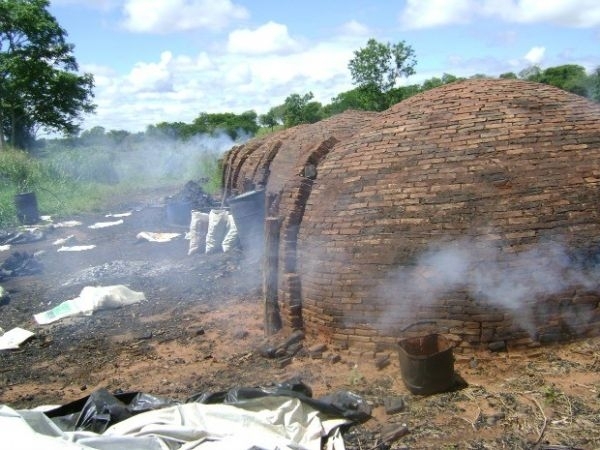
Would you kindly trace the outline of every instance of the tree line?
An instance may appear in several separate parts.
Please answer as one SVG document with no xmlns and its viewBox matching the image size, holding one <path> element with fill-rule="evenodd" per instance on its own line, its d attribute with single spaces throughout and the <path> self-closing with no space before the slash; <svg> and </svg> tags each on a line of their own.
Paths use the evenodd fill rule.
<svg viewBox="0 0 600 450">
<path fill-rule="evenodd" d="M 197 135 L 215 135 L 224 134 L 234 141 L 243 140 L 264 131 L 316 122 L 349 109 L 382 111 L 397 103 L 421 92 L 464 79 L 450 74 L 434 77 L 419 84 L 398 86 L 400 79 L 414 75 L 417 61 L 414 49 L 404 41 L 392 44 L 369 39 L 364 47 L 356 51 L 347 65 L 355 87 L 332 98 L 330 103 L 325 105 L 315 100 L 312 92 L 292 93 L 280 104 L 259 115 L 252 110 L 237 114 L 229 112 L 217 113 L 202 112 L 191 123 L 177 122 L 163 122 L 151 125 L 143 133 L 131 133 L 125 130 L 105 130 L 102 126 L 81 132 L 80 123 L 83 115 L 94 112 L 93 96 L 94 80 L 91 74 L 78 74 L 78 66 L 73 54 L 73 45 L 66 41 L 67 33 L 48 11 L 49 0 L 1 0 L 0 5 L 0 149 L 7 143 L 14 147 L 28 149 L 49 145 L 47 140 L 35 140 L 39 129 L 64 133 L 65 139 L 50 140 L 51 144 L 71 147 L 103 145 L 126 146 L 136 141 L 160 138 L 187 140 Z M 589 75 L 581 65 L 568 64 L 544 69 L 537 66 L 529 67 L 518 73 L 508 72 L 498 78 L 514 78 L 549 84 L 596 101 L 600 101 L 600 66 Z M 494 78 L 483 74 L 475 74 L 470 78 Z"/>
</svg>

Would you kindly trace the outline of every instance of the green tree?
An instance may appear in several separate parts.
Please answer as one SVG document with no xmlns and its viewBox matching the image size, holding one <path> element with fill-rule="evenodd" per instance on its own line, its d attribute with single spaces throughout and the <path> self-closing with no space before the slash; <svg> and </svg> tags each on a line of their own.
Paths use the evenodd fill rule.
<svg viewBox="0 0 600 450">
<path fill-rule="evenodd" d="M 191 125 L 190 132 L 193 134 L 217 134 L 222 131 L 234 140 L 240 138 L 254 135 L 259 127 L 257 119 L 257 115 L 255 111 L 250 110 L 238 115 L 229 112 L 225 113 L 215 113 L 211 114 L 203 112 L 195 119 Z"/>
<path fill-rule="evenodd" d="M 259 123 L 263 126 L 267 128 L 270 128 L 272 132 L 274 128 L 274 127 L 278 125 L 279 121 L 277 120 L 276 113 L 274 108 L 271 108 L 268 112 L 259 116 Z"/>
<path fill-rule="evenodd" d="M 374 84 L 368 84 L 339 94 L 333 98 L 331 104 L 323 108 L 325 115 L 330 116 L 351 109 L 371 111 L 381 111 L 387 108 L 389 104 L 388 96 L 394 91 L 392 89 L 386 93 L 381 92 Z"/>
<path fill-rule="evenodd" d="M 148 126 L 146 130 L 146 134 L 148 137 L 155 138 L 183 139 L 190 136 L 193 133 L 190 125 L 182 122 L 161 122 L 157 124 Z"/>
<path fill-rule="evenodd" d="M 441 78 L 435 77 L 429 79 L 424 81 L 421 86 L 421 90 L 424 91 L 431 89 L 460 80 L 464 80 L 464 78 L 460 78 L 455 76 L 451 74 L 444 73 Z"/>
<path fill-rule="evenodd" d="M 110 130 L 106 135 L 113 145 L 119 145 L 123 143 L 131 134 L 131 133 L 125 130 Z"/>
<path fill-rule="evenodd" d="M 389 107 L 406 99 L 423 91 L 422 86 L 416 84 L 404 86 L 394 88 L 387 92 L 386 95 L 388 106 Z"/>
<path fill-rule="evenodd" d="M 589 94 L 592 99 L 600 103 L 600 65 L 592 73 L 589 78 L 590 90 Z"/>
<path fill-rule="evenodd" d="M 522 79 L 529 81 L 533 81 L 538 82 L 541 75 L 541 68 L 537 65 L 532 65 L 520 71 L 518 75 L 519 78 Z"/>
<path fill-rule="evenodd" d="M 369 86 L 375 86 L 379 91 L 383 93 L 388 91 L 394 87 L 398 78 L 402 76 L 409 76 L 415 73 L 414 68 L 416 61 L 414 50 L 403 41 L 393 45 L 389 42 L 384 44 L 371 38 L 367 41 L 367 46 L 354 52 L 354 58 L 350 60 L 348 66 L 354 83 L 360 87 Z"/>
<path fill-rule="evenodd" d="M 283 115 L 285 127 L 290 127 L 305 123 L 315 123 L 322 119 L 322 107 L 321 103 L 312 100 L 314 96 L 312 92 L 308 92 L 307 94 L 302 95 L 295 93 L 287 97 L 284 102 Z"/>
<path fill-rule="evenodd" d="M 88 130 L 82 132 L 79 139 L 80 145 L 87 146 L 99 145 L 103 145 L 107 143 L 107 138 L 105 128 L 100 126 L 96 126 Z"/>
<path fill-rule="evenodd" d="M 89 74 L 78 75 L 78 66 L 73 54 L 73 45 L 66 42 L 67 33 L 48 11 L 49 0 L 0 0 L 0 148 L 6 141 L 18 147 L 27 147 L 39 128 L 71 134 L 79 131 L 78 121 L 83 113 L 88 113 L 94 111 L 94 106 L 91 102 L 93 95 L 93 77 Z"/>
<path fill-rule="evenodd" d="M 536 81 L 558 87 L 569 92 L 584 96 L 587 96 L 587 89 L 586 85 L 588 78 L 583 66 L 572 64 L 568 64 L 560 66 L 550 67 L 542 71 L 539 77 Z"/>
</svg>

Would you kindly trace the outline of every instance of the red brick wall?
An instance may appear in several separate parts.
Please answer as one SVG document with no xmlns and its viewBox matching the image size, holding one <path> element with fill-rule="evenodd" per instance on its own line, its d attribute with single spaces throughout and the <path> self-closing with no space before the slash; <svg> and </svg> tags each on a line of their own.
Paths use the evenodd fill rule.
<svg viewBox="0 0 600 450">
<path fill-rule="evenodd" d="M 371 112 L 359 111 L 347 111 L 334 117 L 312 124 L 305 124 L 252 140 L 242 146 L 235 147 L 227 153 L 224 159 L 224 189 L 228 195 L 236 195 L 257 187 L 265 187 L 267 191 L 267 202 L 276 198 L 276 202 L 270 209 L 271 214 L 281 218 L 280 241 L 279 302 L 284 326 L 291 329 L 302 328 L 301 280 L 296 274 L 296 246 L 298 229 L 302 219 L 305 204 L 312 188 L 312 181 L 304 176 L 304 167 L 308 162 L 317 166 L 338 141 L 350 138 L 355 133 L 376 114 Z"/>
<path fill-rule="evenodd" d="M 452 284 L 450 292 L 434 285 L 437 277 L 420 276 L 420 258 L 423 253 L 450 248 L 456 252 L 483 249 L 476 257 L 474 270 L 480 270 L 493 261 L 495 270 L 503 266 L 512 275 L 546 270 L 531 251 L 550 242 L 558 248 L 583 249 L 600 243 L 600 105 L 549 86 L 515 80 L 471 80 L 435 89 L 409 99 L 378 115 L 359 133 L 333 147 L 322 162 L 304 210 L 297 242 L 297 264 L 304 325 L 308 333 L 325 333 L 334 341 L 375 351 L 396 341 L 404 324 L 426 319 L 437 320 L 437 329 L 456 335 L 465 346 L 498 342 L 519 345 L 599 332 L 600 312 L 595 288 L 572 282 L 561 291 L 555 287 L 546 295 L 540 290 L 517 285 L 508 289 L 510 296 L 523 289 L 518 304 L 507 306 L 497 299 L 489 301 L 489 294 Z M 298 183 L 285 184 L 283 198 L 297 199 Z M 434 292 L 433 298 L 420 298 L 421 292 Z"/>
</svg>

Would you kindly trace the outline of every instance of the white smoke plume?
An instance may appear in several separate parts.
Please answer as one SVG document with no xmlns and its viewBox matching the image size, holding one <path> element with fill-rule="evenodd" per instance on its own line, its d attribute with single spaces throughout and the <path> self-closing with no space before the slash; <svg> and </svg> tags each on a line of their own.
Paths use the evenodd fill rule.
<svg viewBox="0 0 600 450">
<path fill-rule="evenodd" d="M 415 264 L 398 268 L 378 290 L 377 295 L 391 305 L 385 316 L 385 322 L 413 317 L 418 309 L 433 305 L 446 294 L 456 290 L 464 291 L 471 298 L 482 304 L 509 310 L 524 329 L 533 330 L 533 324 L 526 322 L 534 301 L 575 289 L 600 292 L 600 266 L 597 261 L 598 255 L 591 251 L 583 253 L 571 251 L 561 242 L 547 242 L 520 253 L 508 253 L 502 246 L 482 239 L 465 238 L 451 243 L 434 245 L 418 257 Z"/>
</svg>

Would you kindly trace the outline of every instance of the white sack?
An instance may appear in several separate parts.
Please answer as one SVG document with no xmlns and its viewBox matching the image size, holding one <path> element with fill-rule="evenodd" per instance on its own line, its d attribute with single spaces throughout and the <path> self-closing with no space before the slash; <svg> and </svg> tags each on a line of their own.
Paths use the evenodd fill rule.
<svg viewBox="0 0 600 450">
<path fill-rule="evenodd" d="M 227 232 L 227 218 L 228 212 L 225 210 L 211 210 L 209 214 L 209 221 L 206 239 L 206 246 L 205 253 L 213 253 L 221 249 L 222 242 Z"/>
<path fill-rule="evenodd" d="M 198 252 L 205 252 L 206 238 L 208 232 L 209 220 L 209 214 L 196 211 L 191 211 L 191 219 L 189 232 L 190 240 L 188 255 L 191 255 Z"/>
<path fill-rule="evenodd" d="M 237 242 L 238 236 L 238 231 L 234 220 L 233 215 L 229 214 L 227 216 L 227 232 L 223 240 L 222 244 L 222 248 L 223 252 L 227 252 L 234 248 Z"/>
<path fill-rule="evenodd" d="M 24 342 L 34 335 L 34 333 L 19 327 L 17 327 L 8 331 L 0 336 L 0 350 L 17 349 L 19 348 L 20 344 Z"/>
</svg>

